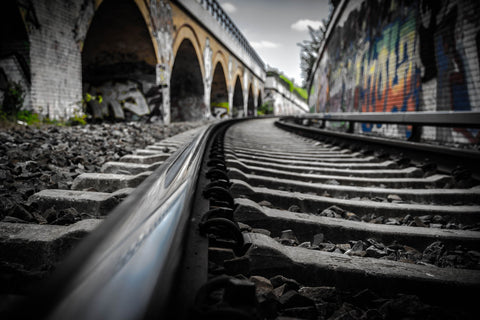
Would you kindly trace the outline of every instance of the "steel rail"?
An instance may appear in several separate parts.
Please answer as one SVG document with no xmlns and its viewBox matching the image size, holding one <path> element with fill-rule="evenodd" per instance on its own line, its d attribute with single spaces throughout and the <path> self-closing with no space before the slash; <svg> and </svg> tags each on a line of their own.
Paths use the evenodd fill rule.
<svg viewBox="0 0 480 320">
<path fill-rule="evenodd" d="M 160 315 L 167 311 L 167 305 L 182 256 L 198 177 L 207 144 L 212 135 L 226 122 L 221 122 L 203 129 L 191 142 L 180 149 L 140 185 L 133 193 L 111 212 L 107 219 L 75 249 L 70 257 L 61 265 L 52 278 L 34 298 L 32 310 L 24 310 L 24 313 L 34 312 L 36 318 L 41 313 L 49 319 L 142 319 Z"/>
</svg>

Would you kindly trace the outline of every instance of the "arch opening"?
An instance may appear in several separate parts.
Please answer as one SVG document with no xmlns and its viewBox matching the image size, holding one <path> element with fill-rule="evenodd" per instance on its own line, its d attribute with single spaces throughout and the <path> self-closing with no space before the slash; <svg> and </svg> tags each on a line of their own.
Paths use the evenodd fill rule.
<svg viewBox="0 0 480 320">
<path fill-rule="evenodd" d="M 258 115 L 258 111 L 263 108 L 262 94 L 260 90 L 258 91 L 257 100 L 257 113 Z"/>
<path fill-rule="evenodd" d="M 212 82 L 210 101 L 211 107 L 211 114 L 217 118 L 221 118 L 228 114 L 229 110 L 228 99 L 228 94 L 227 85 L 224 73 L 224 70 L 220 62 L 218 62 L 215 67 Z"/>
<path fill-rule="evenodd" d="M 15 1 L 12 0 L 0 1 L 0 103 L 3 107 L 3 111 L 8 113 L 13 112 L 18 108 L 25 106 L 30 106 L 30 94 L 29 94 L 31 78 L 30 69 L 30 61 L 29 38 L 27 30 Z M 13 85 L 18 86 L 17 89 L 23 89 L 24 95 L 23 103 L 15 98 L 11 99 L 8 93 L 8 88 Z"/>
<path fill-rule="evenodd" d="M 238 75 L 235 82 L 235 84 L 233 97 L 232 116 L 234 118 L 244 117 L 243 116 L 244 112 L 243 107 L 244 105 L 243 92 L 240 79 Z"/>
<path fill-rule="evenodd" d="M 141 12 L 133 0 L 105 0 L 98 8 L 88 30 L 84 43 L 82 53 L 82 65 L 83 91 L 94 95 L 100 95 L 104 98 L 102 104 L 90 102 L 88 111 L 96 118 L 110 117 L 110 118 L 134 120 L 151 112 L 147 100 L 148 93 L 154 88 L 156 80 L 156 72 L 155 68 L 157 61 L 155 51 L 149 31 Z"/>
<path fill-rule="evenodd" d="M 195 49 L 192 43 L 189 39 L 184 39 L 179 47 L 172 70 L 170 85 L 171 121 L 175 122 L 184 121 L 191 121 L 203 119 L 206 111 L 203 101 L 204 95 L 204 90 L 203 79 L 199 62 Z"/>
<path fill-rule="evenodd" d="M 247 116 L 254 116 L 255 109 L 253 93 L 252 87 L 250 84 L 248 93 L 247 110 Z"/>
</svg>

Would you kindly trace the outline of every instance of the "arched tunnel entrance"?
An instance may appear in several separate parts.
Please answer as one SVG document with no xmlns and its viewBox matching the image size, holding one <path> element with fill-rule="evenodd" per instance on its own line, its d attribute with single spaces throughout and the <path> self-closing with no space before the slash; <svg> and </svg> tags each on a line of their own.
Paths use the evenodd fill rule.
<svg viewBox="0 0 480 320">
<path fill-rule="evenodd" d="M 254 104 L 254 99 L 253 94 L 252 87 L 250 84 L 248 93 L 247 110 L 247 116 L 254 116 L 255 107 Z"/>
<path fill-rule="evenodd" d="M 30 62 L 29 39 L 27 31 L 19 10 L 14 0 L 5 0 L 0 2 L 0 103 L 4 112 L 11 113 L 15 113 L 17 109 L 24 105 L 30 105 L 30 97 L 29 93 L 30 87 Z M 23 90 L 25 95 L 23 103 L 8 94 L 8 88 L 13 86 L 18 90 Z"/>
<path fill-rule="evenodd" d="M 134 0 L 105 0 L 97 10 L 87 33 L 82 52 L 82 75 L 84 86 L 84 93 L 88 92 L 93 95 L 100 95 L 104 98 L 102 104 L 90 103 L 90 111 L 97 117 L 108 116 L 123 119 L 133 119 L 149 113 L 146 95 L 155 85 L 156 78 L 155 67 L 157 60 L 151 37 L 144 19 Z"/>
<path fill-rule="evenodd" d="M 257 102 L 257 113 L 258 115 L 258 110 L 260 110 L 262 106 L 263 102 L 262 100 L 262 96 L 261 96 L 262 94 L 260 90 L 258 91 Z"/>
<path fill-rule="evenodd" d="M 211 94 L 210 100 L 211 102 L 211 112 L 213 116 L 217 118 L 221 118 L 226 115 L 227 115 L 229 110 L 227 85 L 225 77 L 224 70 L 220 62 L 216 64 L 212 81 Z"/>
<path fill-rule="evenodd" d="M 177 52 L 172 70 L 171 79 L 170 95 L 171 107 L 171 121 L 175 122 L 182 121 L 188 121 L 199 120 L 203 118 L 206 112 L 206 107 L 203 102 L 204 90 L 203 79 L 199 62 L 198 61 L 195 49 L 189 39 L 184 39 Z"/>
<path fill-rule="evenodd" d="M 234 118 L 243 117 L 244 113 L 243 107 L 244 105 L 243 92 L 240 79 L 238 75 L 235 82 L 235 84 L 233 97 L 232 116 Z"/>
</svg>

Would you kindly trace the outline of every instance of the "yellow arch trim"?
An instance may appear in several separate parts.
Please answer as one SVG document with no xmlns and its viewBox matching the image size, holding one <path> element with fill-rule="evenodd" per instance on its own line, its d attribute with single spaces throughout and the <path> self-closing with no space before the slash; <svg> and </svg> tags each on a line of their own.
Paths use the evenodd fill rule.
<svg viewBox="0 0 480 320">
<path fill-rule="evenodd" d="M 238 67 L 235 72 L 232 79 L 233 80 L 232 89 L 235 90 L 235 86 L 237 77 L 240 79 L 240 83 L 243 93 L 244 88 L 243 83 L 243 72 L 241 68 L 239 67 Z"/>
<path fill-rule="evenodd" d="M 213 60 L 212 63 L 213 68 L 212 69 L 212 77 L 214 73 L 217 65 L 219 62 L 222 67 L 224 76 L 226 83 L 226 85 L 227 89 L 229 85 L 228 72 L 228 65 L 226 57 L 223 52 L 219 50 L 219 51 L 216 52 Z"/>
<path fill-rule="evenodd" d="M 192 44 L 194 48 L 196 55 L 197 59 L 199 63 L 202 75 L 202 79 L 205 79 L 204 75 L 205 75 L 203 56 L 199 39 L 192 27 L 186 24 L 184 24 L 178 28 L 173 41 L 173 54 L 174 58 L 172 62 L 171 68 L 173 68 L 173 65 L 176 59 L 177 53 L 179 48 L 181 44 L 184 40 L 189 40 Z"/>
</svg>

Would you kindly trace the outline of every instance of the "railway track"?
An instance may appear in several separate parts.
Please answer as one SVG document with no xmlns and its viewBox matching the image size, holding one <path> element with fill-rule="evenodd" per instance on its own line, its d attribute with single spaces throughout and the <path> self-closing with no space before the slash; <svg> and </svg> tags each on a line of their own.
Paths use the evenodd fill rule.
<svg viewBox="0 0 480 320">
<path fill-rule="evenodd" d="M 70 318 L 134 319 L 159 317 L 185 319 L 362 319 L 440 318 L 451 319 L 475 318 L 479 313 L 475 304 L 480 287 L 480 185 L 474 175 L 458 168 L 452 173 L 446 173 L 427 160 L 406 158 L 403 153 L 373 147 L 366 142 L 354 143 L 332 138 L 314 139 L 281 129 L 275 118 L 224 122 L 202 129 L 192 142 L 181 147 L 136 188 L 80 246 L 30 302 L 34 311 L 53 319 Z M 127 175 L 129 165 L 108 164 Z M 142 174 L 139 165 L 129 175 Z"/>
</svg>

